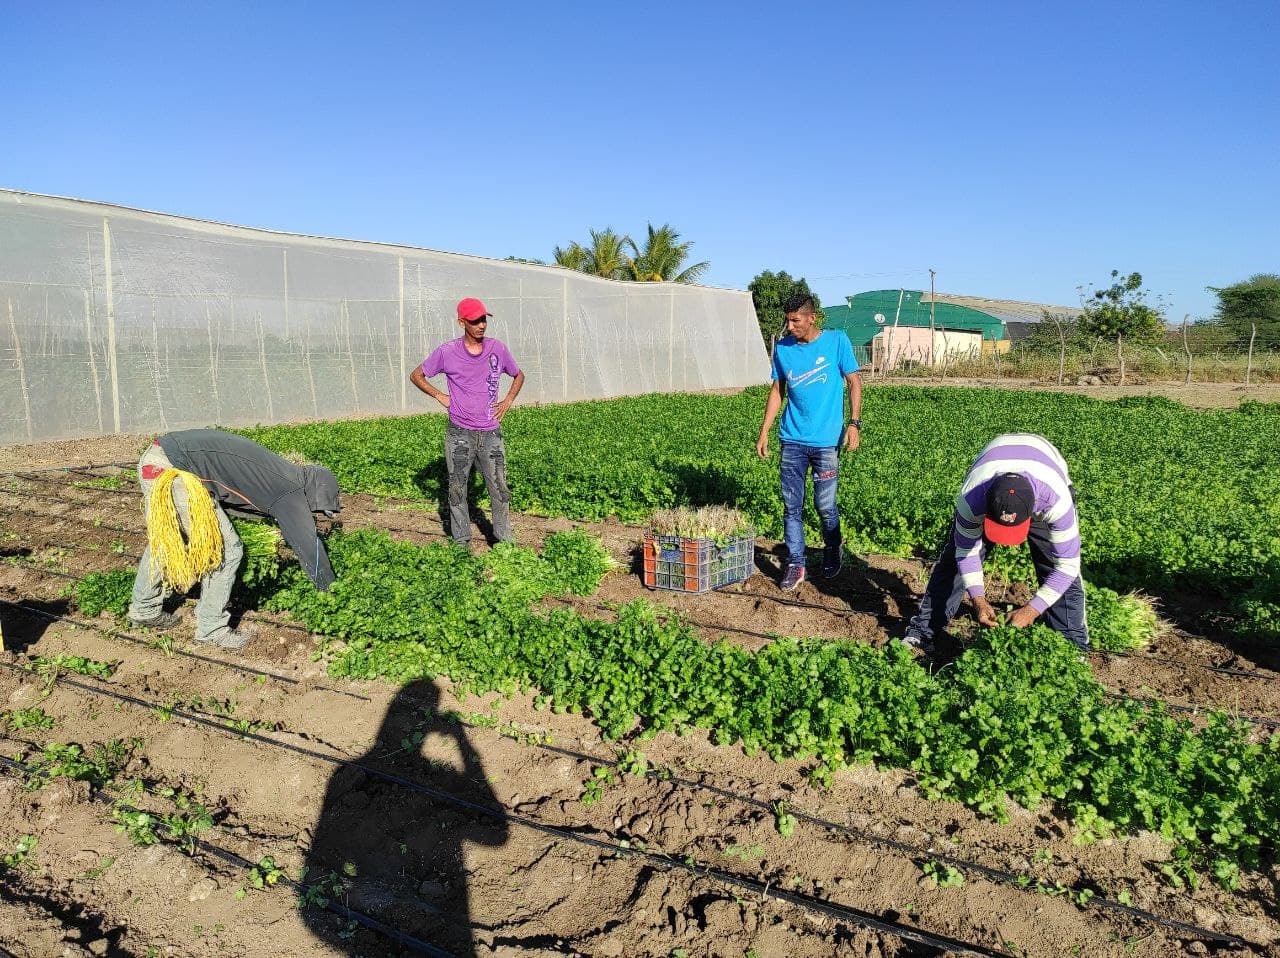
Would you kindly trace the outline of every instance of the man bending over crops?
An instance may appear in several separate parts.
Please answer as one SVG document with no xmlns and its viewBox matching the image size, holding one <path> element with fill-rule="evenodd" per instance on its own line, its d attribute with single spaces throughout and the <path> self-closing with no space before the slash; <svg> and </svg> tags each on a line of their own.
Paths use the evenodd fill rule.
<svg viewBox="0 0 1280 958">
<path fill-rule="evenodd" d="M 231 650 L 241 649 L 250 638 L 246 630 L 231 630 L 227 606 L 243 553 L 243 546 L 223 507 L 274 519 L 317 590 L 326 590 L 335 579 L 327 553 L 317 534 L 313 511 L 332 517 L 341 509 L 337 480 L 329 469 L 316 465 L 299 466 L 244 437 L 218 430 L 199 429 L 167 433 L 154 441 L 140 457 L 139 471 L 148 525 L 148 544 L 139 563 L 128 614 L 133 625 L 161 630 L 176 626 L 180 618 L 162 610 L 164 588 L 184 592 L 199 581 L 202 590 L 195 612 L 196 640 Z"/>
<path fill-rule="evenodd" d="M 807 476 L 811 468 L 815 506 L 820 518 L 824 545 L 822 569 L 823 578 L 834 578 L 842 568 L 840 519 L 836 502 L 840 451 L 857 449 L 860 437 L 861 381 L 850 341 L 842 330 L 823 331 L 818 325 L 813 297 L 798 293 L 783 303 L 787 335 L 776 344 L 772 362 L 772 383 L 756 448 L 759 457 L 767 459 L 769 431 L 785 399 L 786 405 L 780 426 L 782 495 L 784 506 L 784 535 L 788 564 L 780 587 L 787 592 L 796 589 L 806 576 L 803 512 Z M 845 418 L 845 388 L 849 394 L 849 413 Z"/>
<path fill-rule="evenodd" d="M 968 472 L 956 500 L 953 525 L 931 573 L 918 613 L 910 622 L 904 641 L 913 648 L 932 653 L 934 636 L 953 618 L 966 592 L 975 607 L 979 623 L 991 627 L 998 625 L 995 611 L 985 596 L 983 560 L 990 545 L 1017 546 L 1027 541 L 1040 587 L 1030 601 L 1009 615 L 1009 624 L 1022 629 L 1043 616 L 1044 622 L 1083 649 L 1089 646 L 1080 558 L 1081 550 L 1074 496 L 1066 460 L 1048 440 L 1035 434 L 1004 434 L 996 437 L 984 448 Z"/>
<path fill-rule="evenodd" d="M 486 336 L 489 314 L 480 299 L 464 298 L 457 305 L 457 320 L 463 335 L 438 347 L 410 375 L 410 382 L 449 411 L 445 441 L 451 537 L 464 547 L 469 544 L 471 529 L 467 493 L 473 468 L 478 462 L 492 505 L 493 532 L 498 541 L 512 542 L 505 450 L 500 424 L 522 388 L 525 377 L 503 342 Z M 503 373 L 514 378 L 504 399 L 497 399 Z M 448 391 L 441 391 L 428 381 L 430 377 L 444 373 Z"/>
</svg>

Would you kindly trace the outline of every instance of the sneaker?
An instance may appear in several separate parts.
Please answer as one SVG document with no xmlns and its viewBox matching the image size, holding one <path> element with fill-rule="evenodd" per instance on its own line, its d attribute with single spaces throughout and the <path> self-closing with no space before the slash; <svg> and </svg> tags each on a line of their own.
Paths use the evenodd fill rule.
<svg viewBox="0 0 1280 958">
<path fill-rule="evenodd" d="M 914 633 L 909 632 L 899 640 L 914 652 L 919 654 L 932 655 L 936 651 L 936 647 L 932 641 Z"/>
<path fill-rule="evenodd" d="M 795 591 L 806 577 L 806 570 L 804 565 L 789 565 L 780 586 L 782 591 Z"/>
<path fill-rule="evenodd" d="M 228 629 L 209 637 L 195 639 L 198 643 L 214 646 L 218 648 L 230 651 L 237 651 L 243 648 L 253 636 L 249 630 L 243 629 L 237 630 Z"/>
<path fill-rule="evenodd" d="M 835 578 L 843 568 L 843 551 L 840 545 L 824 546 L 823 553 L 822 576 L 825 580 Z"/>
<path fill-rule="evenodd" d="M 167 631 L 181 624 L 181 618 L 175 614 L 161 611 L 149 619 L 140 619 L 130 616 L 128 621 L 132 627 L 150 629 L 156 631 Z"/>
</svg>

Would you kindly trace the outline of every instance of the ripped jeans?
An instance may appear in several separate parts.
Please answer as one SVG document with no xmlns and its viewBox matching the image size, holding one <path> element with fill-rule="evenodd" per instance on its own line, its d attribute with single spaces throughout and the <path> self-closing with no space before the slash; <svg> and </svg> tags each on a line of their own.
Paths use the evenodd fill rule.
<svg viewBox="0 0 1280 958">
<path fill-rule="evenodd" d="M 839 453 L 837 447 L 810 447 L 788 442 L 781 442 L 781 480 L 784 509 L 783 526 L 789 566 L 805 566 L 806 559 L 803 515 L 807 475 L 811 467 L 813 472 L 814 503 L 820 519 L 824 546 L 839 546 L 842 541 L 840 519 L 836 503 L 839 466 Z"/>
<path fill-rule="evenodd" d="M 513 542 L 510 515 L 510 492 L 507 480 L 504 443 L 500 429 L 484 431 L 464 429 L 449 423 L 445 438 L 450 524 L 450 533 L 455 542 L 466 544 L 470 540 L 471 526 L 468 502 L 468 489 L 473 468 L 477 463 L 484 478 L 491 502 L 493 531 L 497 541 Z"/>
</svg>

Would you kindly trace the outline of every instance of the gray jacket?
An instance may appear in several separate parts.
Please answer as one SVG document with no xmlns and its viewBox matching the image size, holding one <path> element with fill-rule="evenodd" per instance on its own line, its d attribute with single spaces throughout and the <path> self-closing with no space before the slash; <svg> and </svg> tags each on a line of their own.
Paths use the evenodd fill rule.
<svg viewBox="0 0 1280 958">
<path fill-rule="evenodd" d="M 156 439 L 174 467 L 195 474 L 219 503 L 231 509 L 273 518 L 308 576 L 318 589 L 324 591 L 335 579 L 327 553 L 317 533 L 312 512 L 337 513 L 341 508 L 336 477 L 325 466 L 298 466 L 247 438 L 221 430 L 199 429 L 169 432 Z"/>
</svg>

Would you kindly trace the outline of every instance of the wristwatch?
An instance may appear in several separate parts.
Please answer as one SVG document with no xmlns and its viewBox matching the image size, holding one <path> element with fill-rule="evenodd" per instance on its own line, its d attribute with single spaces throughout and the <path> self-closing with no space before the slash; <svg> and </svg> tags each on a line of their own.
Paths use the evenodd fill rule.
<svg viewBox="0 0 1280 958">
<path fill-rule="evenodd" d="M 848 421 L 848 425 L 855 427 L 861 430 L 862 426 L 862 420 L 859 418 L 853 418 Z"/>
</svg>

